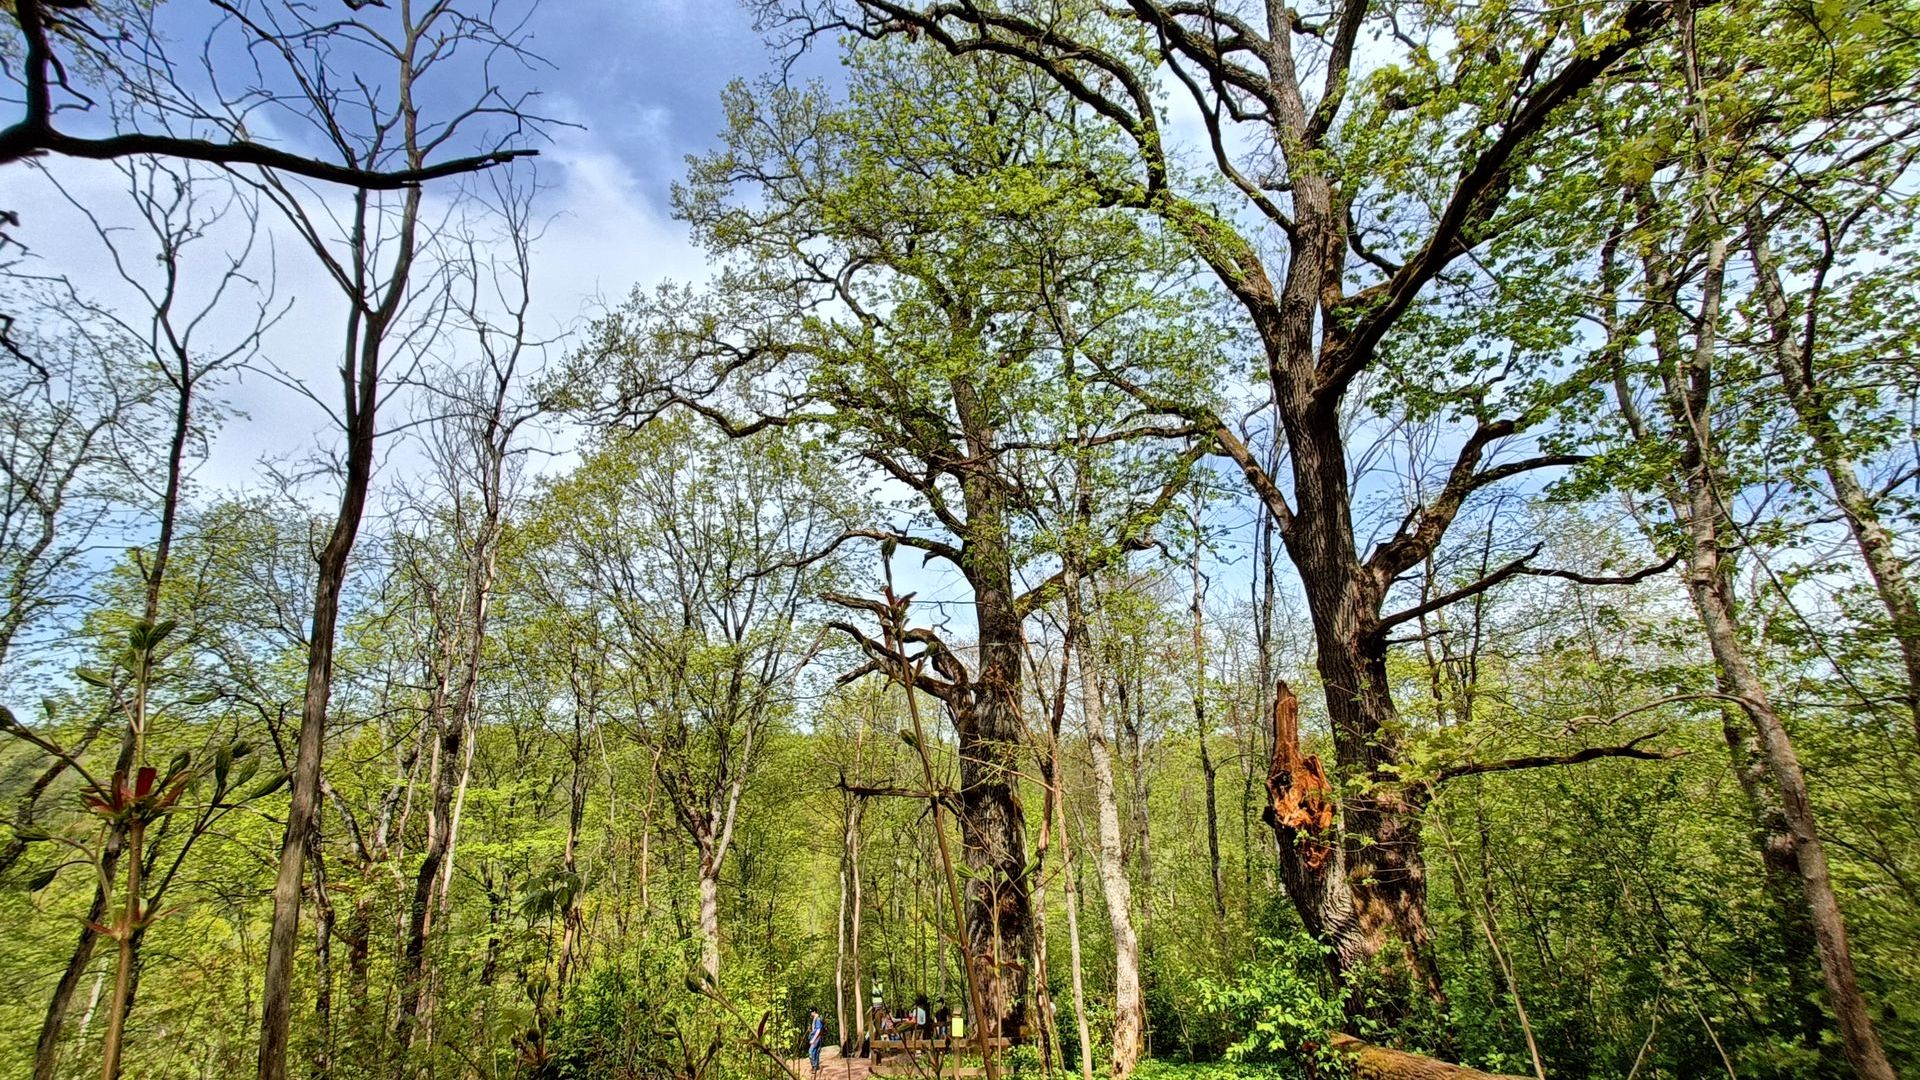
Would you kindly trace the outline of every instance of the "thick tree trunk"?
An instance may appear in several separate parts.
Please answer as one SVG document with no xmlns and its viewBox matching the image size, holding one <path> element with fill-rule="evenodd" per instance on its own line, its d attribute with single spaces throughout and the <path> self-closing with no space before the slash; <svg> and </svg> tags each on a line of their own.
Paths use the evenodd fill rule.
<svg viewBox="0 0 1920 1080">
<path fill-rule="evenodd" d="M 1099 841 L 1096 862 L 1106 903 L 1115 951 L 1115 986 L 1111 1073 L 1115 1080 L 1125 1080 L 1141 1057 L 1145 1019 L 1139 970 L 1139 946 L 1132 919 L 1132 897 L 1124 860 L 1124 843 L 1119 815 L 1099 665 L 1093 662 L 1094 653 L 1078 599 L 1072 594 L 1078 584 L 1069 582 L 1069 625 L 1081 663 L 1081 703 L 1093 773 Z"/>
<path fill-rule="evenodd" d="M 1491 1074 L 1470 1068 L 1450 1064 L 1431 1058 L 1376 1046 L 1345 1035 L 1336 1035 L 1331 1045 L 1346 1055 L 1353 1080 L 1525 1080 L 1503 1074 Z"/>
<path fill-rule="evenodd" d="M 978 657 L 974 675 L 948 702 L 955 724 L 960 760 L 959 813 L 963 860 L 967 867 L 965 925 L 977 985 L 987 1014 L 976 1019 L 987 1037 L 1020 1027 L 1029 993 L 1026 963 L 1032 952 L 1030 877 L 1018 759 L 1028 738 L 1021 710 L 1024 632 L 1013 579 L 1008 482 L 992 470 L 999 451 L 994 424 L 977 388 L 962 376 L 949 383 L 969 455 L 981 464 L 963 477 L 960 485 L 967 516 L 959 566 L 974 592 Z"/>
<path fill-rule="evenodd" d="M 1330 964 L 1339 977 L 1367 975 L 1387 981 L 1382 995 L 1355 995 L 1375 999 L 1366 1014 L 1389 1022 L 1402 1018 L 1413 995 L 1423 992 L 1439 1000 L 1441 992 L 1431 956 L 1432 942 L 1424 911 L 1424 868 L 1407 838 L 1413 811 L 1402 802 L 1384 802 L 1381 796 L 1350 796 L 1344 808 L 1336 808 L 1332 787 L 1318 757 L 1302 752 L 1298 723 L 1298 699 L 1284 682 L 1278 683 L 1274 704 L 1274 743 L 1267 786 L 1268 804 L 1263 815 L 1275 831 L 1284 886 L 1309 932 L 1331 947 Z M 1372 846 L 1357 842 L 1362 835 L 1378 838 Z M 1382 844 L 1393 844 L 1396 850 L 1372 851 Z M 1335 824 L 1344 809 L 1344 828 Z"/>
<path fill-rule="evenodd" d="M 1028 992 L 1025 963 L 1032 951 L 1032 927 L 1024 812 L 1019 791 L 1019 755 L 1026 733 L 1019 706 L 1023 633 L 1013 602 L 1011 574 L 1004 546 L 976 562 L 973 580 L 979 624 L 979 668 L 955 712 L 960 758 L 960 820 L 964 862 L 968 868 L 965 902 L 969 952 L 982 977 L 981 990 L 989 1015 L 980 1019 L 990 1034 L 1016 1029 L 1022 1021 Z"/>
</svg>

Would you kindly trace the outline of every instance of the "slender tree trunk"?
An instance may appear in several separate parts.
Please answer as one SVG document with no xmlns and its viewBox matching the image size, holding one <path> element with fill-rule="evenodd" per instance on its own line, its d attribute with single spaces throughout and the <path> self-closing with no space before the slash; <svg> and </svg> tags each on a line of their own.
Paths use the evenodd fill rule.
<svg viewBox="0 0 1920 1080">
<path fill-rule="evenodd" d="M 1084 969 L 1079 926 L 1079 896 L 1069 842 L 1063 802 L 1058 822 L 1060 854 L 1068 920 L 1071 974 L 1071 981 L 1077 1027 L 1081 1080 L 1094 1080 L 1091 1033 L 1084 987 Z M 1058 776 L 1058 751 L 1055 745 L 1055 769 Z"/>
<path fill-rule="evenodd" d="M 847 962 L 847 912 L 849 893 L 849 884 L 847 868 L 847 846 L 843 844 L 841 862 L 837 876 L 838 892 L 838 903 L 836 915 L 836 946 L 834 972 L 834 984 L 836 1031 L 841 1041 L 843 1056 L 847 1048 L 846 972 Z M 849 806 L 846 817 L 852 817 Z"/>
<path fill-rule="evenodd" d="M 108 1025 L 103 1042 L 102 1080 L 115 1080 L 119 1077 L 127 1011 L 130 1002 L 135 956 L 135 921 L 140 914 L 145 818 L 137 814 L 132 819 L 128 840 L 126 913 L 116 928 L 118 955 L 115 980 L 109 1001 Z"/>
<path fill-rule="evenodd" d="M 310 857 L 313 899 L 316 912 L 314 939 L 316 966 L 315 1019 L 320 1038 L 313 1065 L 316 1077 L 326 1077 L 332 1073 L 335 1043 L 332 1003 L 333 995 L 332 941 L 335 927 L 335 912 L 328 886 L 320 833 L 317 829 L 311 836 Z"/>
<path fill-rule="evenodd" d="M 850 814 L 848 833 L 848 858 L 851 892 L 850 950 L 852 961 L 852 978 L 855 1002 L 856 1046 L 864 1045 L 867 1037 L 867 1010 L 864 973 L 862 961 L 862 937 L 864 902 L 861 862 L 861 835 L 860 820 L 864 805 L 857 800 Z"/>
<path fill-rule="evenodd" d="M 1046 741 L 1037 747 L 1037 766 L 1043 787 L 1042 827 L 1036 840 L 1034 856 L 1035 897 L 1035 972 L 1039 1041 L 1043 1073 L 1050 1073 L 1056 1062 L 1065 1070 L 1064 1058 L 1060 1051 L 1057 1010 L 1052 996 L 1050 976 L 1050 954 L 1047 927 L 1049 879 L 1061 871 L 1049 869 L 1056 818 L 1060 814 L 1057 750 L 1064 717 L 1072 652 L 1071 636 L 1063 636 L 1058 658 L 1059 681 L 1048 708 L 1049 722 Z M 1029 652 L 1028 667 L 1036 685 L 1042 685 L 1042 672 Z"/>
<path fill-rule="evenodd" d="M 415 188 L 404 197 L 397 262 L 381 306 L 368 310 L 362 293 L 351 296 L 345 365 L 346 471 L 335 521 L 318 559 L 305 689 L 291 775 L 289 806 L 274 888 L 262 995 L 263 1009 L 257 1068 L 258 1080 L 284 1080 L 292 1009 L 292 992 L 305 857 L 309 835 L 317 825 L 321 772 L 331 691 L 336 633 L 349 560 L 364 512 L 373 464 L 385 333 L 405 291 L 413 256 L 420 195 Z M 368 195 L 355 193 L 355 265 L 364 271 Z"/>
<path fill-rule="evenodd" d="M 1717 452 L 1712 438 L 1714 370 L 1729 245 L 1714 208 L 1713 177 L 1706 177 L 1703 210 L 1708 227 L 1716 230 L 1708 241 L 1700 274 L 1700 305 L 1691 349 L 1682 349 L 1673 318 L 1656 322 L 1654 337 L 1673 437 L 1680 441 L 1680 488 L 1671 492 L 1675 512 L 1688 529 L 1686 585 L 1722 679 L 1754 725 L 1793 837 L 1795 864 L 1820 954 L 1822 971 L 1847 1061 L 1866 1080 L 1894 1080 L 1856 977 L 1845 924 L 1834 892 L 1804 773 L 1794 747 L 1765 686 L 1749 663 L 1731 590 L 1730 566 L 1725 563 L 1727 514 L 1717 476 Z M 1654 295 L 1676 297 L 1678 283 L 1654 250 L 1642 255 Z M 1692 67 L 1691 12 L 1683 12 L 1682 25 L 1697 114 L 1698 76 Z"/>
<path fill-rule="evenodd" d="M 1128 767 L 1130 820 L 1132 828 L 1132 849 L 1137 867 L 1140 935 L 1150 940 L 1155 912 L 1155 885 L 1150 826 L 1151 779 L 1144 751 L 1142 731 L 1146 707 L 1144 693 L 1137 692 L 1122 698 L 1123 707 L 1118 710 L 1125 742 L 1122 759 Z M 1115 684 L 1124 692 L 1129 685 L 1116 676 Z"/>
<path fill-rule="evenodd" d="M 112 893 L 100 884 L 96 884 L 95 893 L 64 970 L 49 1000 L 36 1049 L 33 1074 L 34 1080 L 54 1080 L 57 1070 L 59 1041 L 73 998 L 91 962 L 99 935 L 87 924 L 100 925 L 105 921 Z M 110 836 L 101 860 L 102 881 L 113 880 L 125 843 L 124 836 L 116 832 Z"/>
<path fill-rule="evenodd" d="M 719 867 L 711 852 L 703 848 L 699 856 L 698 879 L 699 900 L 698 915 L 702 943 L 701 950 L 703 970 L 713 986 L 719 987 L 720 966 L 721 930 L 719 916 Z"/>
<path fill-rule="evenodd" d="M 1796 849 L 1797 845 L 1759 741 L 1743 710 L 1731 705 L 1723 710 L 1722 734 L 1729 750 L 1731 766 L 1748 804 L 1755 847 L 1761 855 L 1764 890 L 1774 918 L 1774 926 L 1795 1010 L 1795 1029 L 1788 1033 L 1809 1049 L 1820 1051 L 1827 1020 L 1819 1004 L 1820 987 L 1814 976 L 1820 965 L 1813 928 L 1800 888 Z M 1722 693 L 1739 696 L 1723 677 L 1719 680 Z"/>
<path fill-rule="evenodd" d="M 446 856 L 441 868 L 439 883 L 439 909 L 443 914 L 449 910 L 457 846 L 466 797 L 472 774 L 478 733 L 470 729 L 466 733 L 460 777 L 456 785 L 449 823 Z M 477 649 L 481 647 L 481 641 L 476 638 L 472 645 Z"/>
<path fill-rule="evenodd" d="M 561 948 L 556 967 L 556 996 L 564 998 L 574 973 L 576 957 L 581 947 L 585 927 L 582 912 L 584 887 L 579 875 L 578 858 L 579 837 L 584 821 L 590 774 L 587 765 L 588 754 L 579 713 L 576 708 L 573 744 L 570 748 L 572 770 L 569 787 L 568 826 L 563 848 L 563 868 L 569 879 L 568 897 L 562 913 L 563 929 Z"/>
<path fill-rule="evenodd" d="M 102 857 L 100 882 L 96 887 L 93 905 L 48 1006 L 36 1050 L 34 1080 L 51 1080 L 57 1060 L 58 1040 L 75 991 L 94 952 L 97 934 L 93 927 L 104 921 L 120 850 L 133 851 L 127 870 L 129 913 L 138 910 L 141 839 L 127 835 L 133 826 L 114 823 Z M 197 378 L 190 352 L 175 348 L 172 367 L 162 366 L 175 391 L 160 517 L 151 563 L 144 568 L 142 621 L 149 626 L 157 623 L 184 482 L 184 463 L 192 426 L 193 397 Z M 129 1009 L 140 937 L 130 924 L 119 944 L 114 994 L 109 1001 L 109 1027 L 105 1049 L 108 1079 L 117 1076 L 125 1016 Z M 124 775 L 139 764 L 137 750 L 142 733 L 132 729 L 124 733 L 116 770 Z M 22 799 L 17 820 L 25 825 L 41 792 L 63 771 L 63 767 L 50 768 Z M 178 273 L 177 235 L 163 238 L 169 272 Z M 0 869 L 2 873 L 26 846 L 16 839 Z M 155 311 L 156 323 L 172 331 L 164 311 Z M 8 644 L 18 623 L 16 611 L 5 639 Z M 133 719 L 134 726 L 145 725 L 144 715 Z"/>
<path fill-rule="evenodd" d="M 1875 499 L 1859 481 L 1856 464 L 1844 446 L 1841 431 L 1814 381 L 1810 340 L 1795 343 L 1788 297 L 1761 221 L 1749 222 L 1749 250 L 1759 291 L 1767 310 L 1775 369 L 1829 484 L 1888 616 L 1891 633 L 1901 653 L 1907 678 L 1906 696 L 1916 740 L 1920 742 L 1920 601 L 1891 533 L 1881 518 Z"/>
<path fill-rule="evenodd" d="M 1078 582 L 1070 578 L 1068 586 L 1069 632 L 1074 639 L 1081 666 L 1081 701 L 1094 782 L 1099 843 L 1096 860 L 1110 922 L 1115 951 L 1115 1018 L 1112 1041 L 1112 1077 L 1125 1080 L 1141 1057 L 1145 1019 L 1139 971 L 1139 946 L 1132 918 L 1132 895 L 1124 863 L 1124 841 L 1121 829 L 1099 665 L 1093 662 L 1094 652 L 1077 593 Z"/>
<path fill-rule="evenodd" d="M 1759 733 L 1762 748 L 1779 789 L 1794 844 L 1794 858 L 1819 950 L 1828 996 L 1840 1028 L 1845 1056 L 1858 1075 L 1871 1080 L 1893 1080 L 1895 1075 L 1883 1052 L 1864 997 L 1859 989 L 1845 927 L 1817 826 L 1804 774 L 1787 731 L 1773 707 L 1768 692 L 1747 663 L 1724 579 L 1718 577 L 1718 552 L 1703 553 L 1696 538 L 1696 556 L 1688 583 L 1718 665 Z"/>
<path fill-rule="evenodd" d="M 1210 879 L 1216 916 L 1224 930 L 1226 915 L 1225 891 L 1221 863 L 1217 798 L 1217 767 L 1211 757 L 1208 744 L 1209 723 L 1206 708 L 1207 660 L 1204 621 L 1204 591 L 1200 563 L 1198 494 L 1193 518 L 1196 535 L 1191 564 L 1192 636 L 1194 659 L 1193 716 L 1203 779 Z"/>
<path fill-rule="evenodd" d="M 433 893 L 450 846 L 454 786 L 447 776 L 461 753 L 465 734 L 463 722 L 447 715 L 443 704 L 428 711 L 439 728 L 435 764 L 431 772 L 427 843 L 415 879 L 409 905 L 399 973 L 400 986 L 394 1026 L 395 1054 L 395 1076 L 404 1075 L 408 1068 L 408 1055 L 423 1008 L 429 971 L 428 948 L 433 922 Z"/>
</svg>

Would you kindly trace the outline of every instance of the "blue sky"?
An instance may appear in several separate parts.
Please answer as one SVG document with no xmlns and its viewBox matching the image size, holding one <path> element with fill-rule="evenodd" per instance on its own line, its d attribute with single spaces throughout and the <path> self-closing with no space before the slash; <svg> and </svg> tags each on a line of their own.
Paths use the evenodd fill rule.
<svg viewBox="0 0 1920 1080">
<path fill-rule="evenodd" d="M 535 167 L 542 188 L 537 214 L 549 222 L 533 253 L 538 329 L 557 338 L 577 330 L 599 306 L 666 279 L 699 281 L 709 269 L 671 213 L 670 188 L 685 172 L 687 156 L 713 147 L 724 120 L 719 97 L 730 80 L 762 78 L 782 69 L 741 4 L 727 0 L 548 0 L 527 23 L 527 47 L 549 65 L 502 79 L 541 92 L 532 109 L 565 122 L 552 128 Z M 242 374 L 225 389 L 238 414 L 223 426 L 195 477 L 200 496 L 264 487 L 268 470 L 303 471 L 307 462 L 332 453 L 339 441 L 323 410 L 283 384 L 303 382 L 325 401 L 336 399 L 341 302 L 314 260 L 281 226 L 272 226 L 277 301 L 291 303 L 288 315 L 265 341 L 265 355 L 289 380 Z M 43 271 L 66 274 L 94 297 L 110 303 L 128 296 L 111 278 L 98 240 L 44 178 L 18 168 L 7 175 L 6 202 L 23 210 L 20 234 Z M 73 197 L 109 216 L 125 201 L 122 178 L 105 164 L 56 160 L 48 169 Z M 417 462 L 404 440 L 388 438 L 374 498 L 392 497 Z M 837 43 L 825 40 L 788 70 L 794 78 L 838 79 Z M 161 7 L 182 43 L 197 42 L 210 7 L 181 2 Z M 455 79 L 436 82 L 425 94 L 429 112 L 461 107 L 472 98 L 473 83 Z M 1195 122 L 1177 95 L 1170 129 L 1175 142 L 1196 145 Z M 923 578 L 902 587 L 922 587 L 923 598 L 965 602 L 964 588 Z M 287 115 L 265 136 L 299 149 L 307 132 L 298 118 Z M 551 434 L 549 468 L 563 463 L 578 431 Z M 1246 505 L 1221 509 L 1219 522 L 1237 526 L 1236 546 L 1245 544 Z M 1246 563 L 1218 574 L 1225 593 L 1242 594 Z M 308 488 L 317 506 L 331 503 L 334 482 L 323 477 Z M 445 180 L 429 188 L 429 198 L 441 198 L 449 189 Z M 397 407 L 387 421 L 395 426 L 406 418 Z M 337 188 L 326 199 L 345 199 Z"/>
<path fill-rule="evenodd" d="M 729 2 L 551 0 L 533 11 L 526 44 L 549 65 L 504 78 L 540 91 L 532 109 L 566 122 L 552 127 L 533 170 L 542 188 L 535 212 L 548 223 L 534 250 L 534 285 L 539 329 L 555 336 L 574 329 L 603 302 L 615 302 L 635 286 L 705 277 L 706 263 L 671 216 L 670 187 L 685 171 L 685 158 L 712 146 L 723 121 L 719 95 L 731 79 L 767 76 L 779 67 L 742 6 Z M 5 204 L 20 211 L 23 225 L 12 232 L 29 250 L 25 271 L 68 278 L 90 298 L 116 307 L 137 307 L 130 291 L 115 279 L 104 247 L 54 183 L 113 227 L 130 223 L 125 181 L 111 164 L 53 159 L 43 172 L 17 167 L 5 173 Z M 324 412 L 282 386 L 253 374 L 227 387 L 242 416 L 226 424 L 197 478 L 203 490 L 246 488 L 260 480 L 263 461 L 285 462 L 326 447 L 333 441 Z M 272 363 L 332 400 L 341 302 L 313 259 L 269 212 L 275 300 L 291 307 L 263 350 Z M 212 8 L 195 3 L 162 8 L 174 53 L 190 55 Z M 263 115 L 249 120 L 270 141 L 319 153 L 298 119 Z M 427 89 L 427 111 L 466 104 L 472 86 L 444 80 Z M 838 67 L 830 48 L 803 61 L 796 70 L 832 78 Z M 235 232 L 202 245 L 203 268 L 242 234 Z M 79 130 L 96 121 L 76 112 L 62 122 Z M 450 181 L 428 186 L 429 199 L 450 193 Z M 233 71 L 239 50 L 221 55 Z M 335 188 L 321 192 L 327 200 L 346 196 Z"/>
</svg>

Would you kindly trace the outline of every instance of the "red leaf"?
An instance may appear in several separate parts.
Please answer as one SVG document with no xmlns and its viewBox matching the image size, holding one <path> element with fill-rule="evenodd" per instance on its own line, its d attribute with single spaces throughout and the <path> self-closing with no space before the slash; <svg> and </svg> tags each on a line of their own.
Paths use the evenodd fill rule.
<svg viewBox="0 0 1920 1080">
<path fill-rule="evenodd" d="M 153 767 L 141 767 L 138 771 L 135 790 L 135 798 L 144 798 L 151 793 L 158 777 L 157 769 Z"/>
<path fill-rule="evenodd" d="M 192 774 L 188 772 L 181 775 L 170 787 L 157 803 L 158 808 L 164 810 L 175 804 L 192 778 Z"/>
</svg>

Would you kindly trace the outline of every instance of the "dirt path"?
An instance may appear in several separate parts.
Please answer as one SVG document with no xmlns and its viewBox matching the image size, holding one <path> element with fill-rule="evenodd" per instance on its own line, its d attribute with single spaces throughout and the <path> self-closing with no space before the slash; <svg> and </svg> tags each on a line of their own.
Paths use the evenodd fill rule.
<svg viewBox="0 0 1920 1080">
<path fill-rule="evenodd" d="M 822 1066 L 818 1080 L 868 1080 L 872 1075 L 870 1062 L 864 1057 L 842 1058 L 838 1047 L 830 1045 L 822 1048 Z M 789 1063 L 795 1074 L 805 1080 L 810 1080 L 811 1064 L 806 1057 L 795 1059 Z"/>
</svg>

